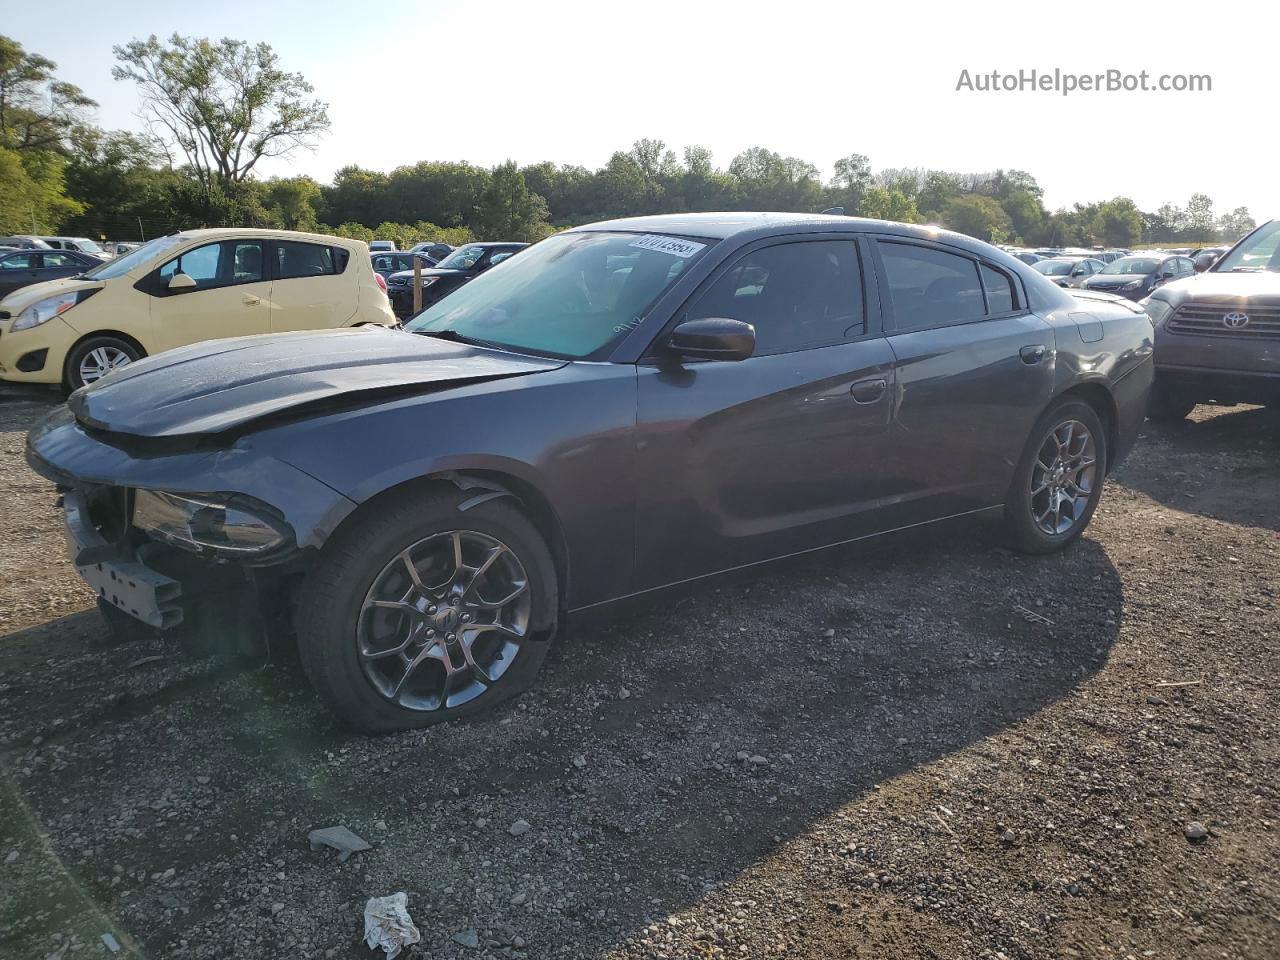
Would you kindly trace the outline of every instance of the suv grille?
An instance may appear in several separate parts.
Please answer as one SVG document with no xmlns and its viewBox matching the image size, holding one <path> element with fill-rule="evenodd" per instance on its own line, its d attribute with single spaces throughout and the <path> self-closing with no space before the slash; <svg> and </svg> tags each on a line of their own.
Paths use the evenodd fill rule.
<svg viewBox="0 0 1280 960">
<path fill-rule="evenodd" d="M 1200 304 L 1190 303 L 1179 307 L 1167 323 L 1167 327 L 1171 333 L 1274 339 L 1280 339 L 1280 306 L 1240 306 L 1216 304 Z M 1242 326 L 1227 325 L 1223 317 L 1237 313 L 1248 316 L 1248 322 Z"/>
</svg>

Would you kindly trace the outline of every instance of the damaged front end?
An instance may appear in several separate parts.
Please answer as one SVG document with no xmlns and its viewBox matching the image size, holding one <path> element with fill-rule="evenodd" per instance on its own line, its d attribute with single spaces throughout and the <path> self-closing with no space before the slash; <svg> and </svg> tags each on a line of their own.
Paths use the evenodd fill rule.
<svg viewBox="0 0 1280 960">
<path fill-rule="evenodd" d="M 168 450 L 87 429 L 62 411 L 42 423 L 28 438 L 27 458 L 34 470 L 57 484 L 64 515 L 68 555 L 112 622 L 124 622 L 113 611 L 161 632 L 195 634 L 203 648 L 232 642 L 243 652 L 257 652 L 269 634 L 288 630 L 292 619 L 292 598 L 321 539 L 354 505 L 335 491 L 286 464 L 242 446 L 220 447 L 204 443 L 173 444 Z M 267 497 L 289 507 L 276 507 Z"/>
</svg>

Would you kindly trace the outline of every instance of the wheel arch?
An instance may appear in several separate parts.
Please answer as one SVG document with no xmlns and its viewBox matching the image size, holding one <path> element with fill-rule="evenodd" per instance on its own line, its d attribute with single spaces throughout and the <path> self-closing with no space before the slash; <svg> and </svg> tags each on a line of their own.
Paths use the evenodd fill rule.
<svg viewBox="0 0 1280 960">
<path fill-rule="evenodd" d="M 67 349 L 63 360 L 62 381 L 64 388 L 70 383 L 68 374 L 71 357 L 80 346 L 87 341 L 99 337 L 112 337 L 120 340 L 128 344 L 138 351 L 140 359 L 147 357 L 149 353 L 137 338 L 126 333 L 111 329 L 96 329 L 77 338 Z"/>
<path fill-rule="evenodd" d="M 1115 397 L 1103 380 L 1097 379 L 1076 383 L 1054 396 L 1052 403 L 1057 403 L 1065 399 L 1078 400 L 1085 402 L 1093 409 L 1102 422 L 1106 433 L 1107 473 L 1115 462 L 1118 438 L 1119 412 Z"/>
<path fill-rule="evenodd" d="M 463 512 L 491 499 L 510 498 L 518 503 L 543 538 L 555 564 L 559 593 L 560 614 L 564 613 L 569 593 L 570 566 L 568 544 L 558 513 L 548 497 L 532 482 L 511 472 L 493 468 L 469 467 L 457 469 L 444 469 L 402 480 L 365 499 L 338 524 L 339 528 L 390 498 L 410 494 L 416 487 L 426 491 L 442 488 L 456 490 L 468 494 L 458 507 Z"/>
</svg>

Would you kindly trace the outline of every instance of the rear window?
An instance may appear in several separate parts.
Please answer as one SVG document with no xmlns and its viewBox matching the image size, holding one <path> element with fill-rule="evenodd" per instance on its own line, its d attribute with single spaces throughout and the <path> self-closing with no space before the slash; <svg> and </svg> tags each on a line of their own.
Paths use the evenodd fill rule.
<svg viewBox="0 0 1280 960">
<path fill-rule="evenodd" d="M 895 328 L 899 331 L 916 330 L 983 319 L 986 313 L 983 289 L 976 262 L 965 257 L 925 247 L 893 242 L 881 242 L 879 246 L 894 313 Z"/>
<path fill-rule="evenodd" d="M 281 241 L 276 243 L 276 279 L 287 279 L 340 274 L 345 270 L 348 258 L 348 252 L 342 248 L 304 242 L 290 241 Z"/>
</svg>

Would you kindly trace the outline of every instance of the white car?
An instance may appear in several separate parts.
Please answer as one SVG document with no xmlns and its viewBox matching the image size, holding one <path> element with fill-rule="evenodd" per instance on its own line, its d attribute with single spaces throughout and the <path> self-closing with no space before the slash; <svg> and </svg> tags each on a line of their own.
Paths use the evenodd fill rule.
<svg viewBox="0 0 1280 960">
<path fill-rule="evenodd" d="M 113 255 L 91 239 L 82 237 L 60 237 L 44 236 L 38 238 L 54 249 L 62 249 L 76 251 L 106 259 Z"/>
</svg>

